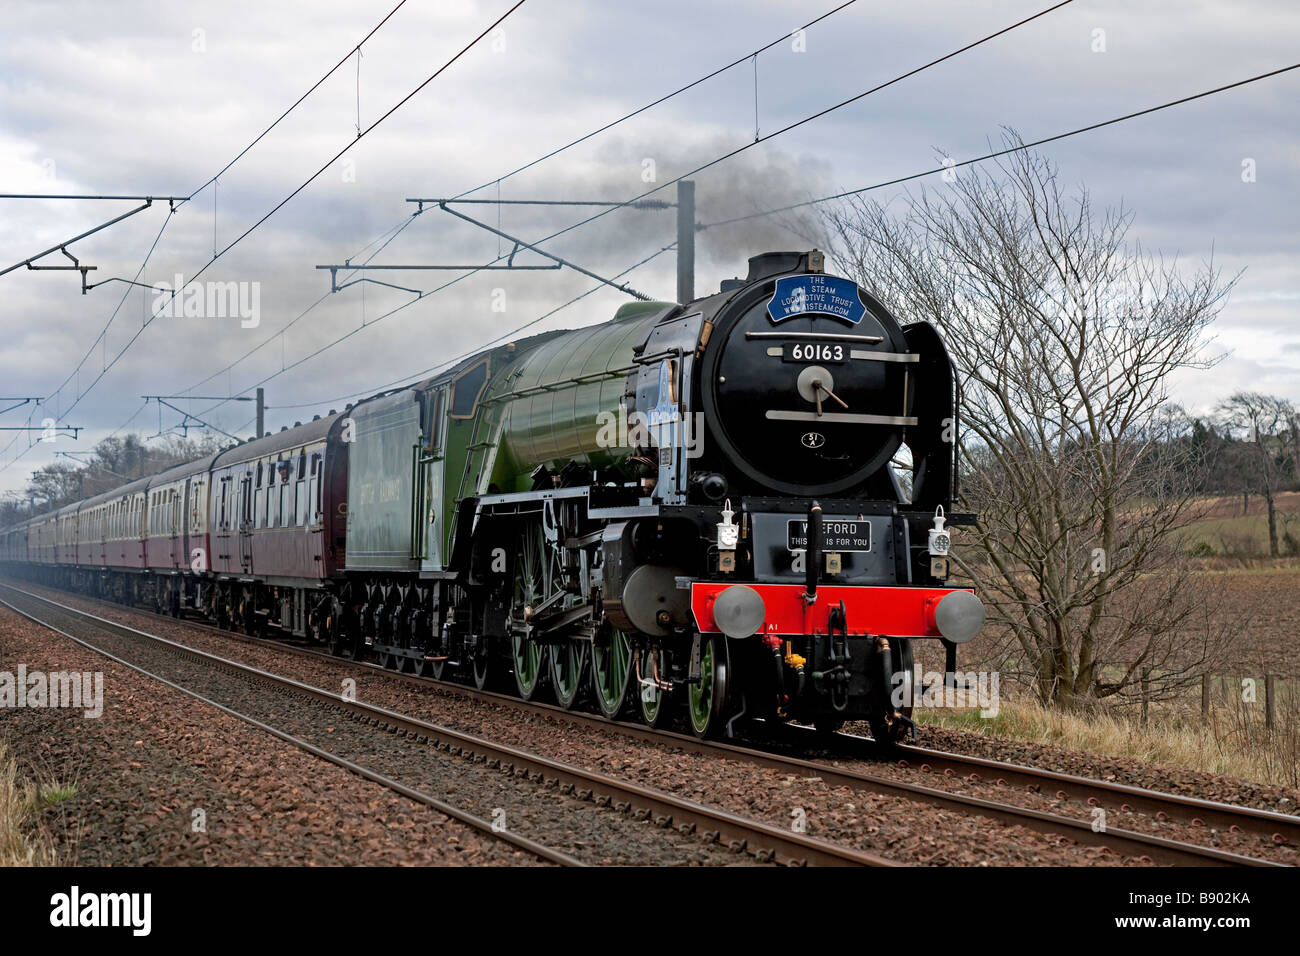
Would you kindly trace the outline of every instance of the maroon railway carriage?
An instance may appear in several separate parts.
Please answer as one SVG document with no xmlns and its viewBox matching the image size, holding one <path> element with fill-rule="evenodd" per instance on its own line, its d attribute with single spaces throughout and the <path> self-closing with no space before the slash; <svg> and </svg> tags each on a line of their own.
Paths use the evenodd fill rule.
<svg viewBox="0 0 1300 956">
<path fill-rule="evenodd" d="M 181 464 L 152 477 L 147 488 L 145 526 L 145 560 L 149 576 L 147 596 L 152 596 L 157 610 L 179 615 L 183 608 L 203 606 L 207 592 L 205 587 L 209 552 L 207 492 L 210 467 L 216 456 L 209 456 L 198 461 Z"/>
<path fill-rule="evenodd" d="M 0 562 L 9 563 L 26 563 L 28 559 L 28 531 L 30 520 L 19 523 L 7 529 L 0 529 Z"/>
<path fill-rule="evenodd" d="M 184 463 L 152 477 L 148 486 L 146 526 L 146 566 L 153 572 L 188 572 L 205 570 L 208 551 L 206 490 L 210 465 L 215 455 L 199 461 Z"/>
<path fill-rule="evenodd" d="M 213 459 L 209 480 L 210 565 L 215 586 L 213 610 L 218 621 L 255 630 L 272 621 L 295 633 L 306 633 L 315 626 L 312 616 L 330 594 L 323 585 L 342 570 L 348 460 L 342 434 L 344 417 L 336 414 L 230 448 Z"/>
</svg>

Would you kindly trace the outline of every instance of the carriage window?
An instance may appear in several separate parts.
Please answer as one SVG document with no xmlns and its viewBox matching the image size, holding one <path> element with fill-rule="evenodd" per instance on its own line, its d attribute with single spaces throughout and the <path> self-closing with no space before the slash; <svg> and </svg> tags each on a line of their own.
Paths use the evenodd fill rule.
<svg viewBox="0 0 1300 956">
<path fill-rule="evenodd" d="M 267 484 L 265 492 L 266 527 L 273 528 L 277 526 L 276 513 L 276 470 L 272 467 L 268 467 L 267 478 Z"/>
<path fill-rule="evenodd" d="M 488 363 L 485 359 L 462 374 L 453 384 L 453 391 L 450 414 L 452 418 L 470 418 L 473 414 L 478 400 L 486 384 L 489 372 Z"/>
<path fill-rule="evenodd" d="M 313 454 L 311 461 L 311 466 L 308 490 L 308 499 L 311 510 L 311 520 L 307 523 L 313 523 L 319 520 L 321 515 L 321 470 L 322 462 L 320 454 Z"/>
<path fill-rule="evenodd" d="M 280 526 L 287 527 L 293 524 L 293 516 L 292 512 L 293 500 L 289 495 L 290 487 L 288 480 L 280 483 L 279 502 Z"/>
<path fill-rule="evenodd" d="M 259 462 L 256 468 L 254 479 L 253 504 L 253 512 L 252 521 L 255 528 L 263 527 L 265 512 L 265 494 L 263 488 L 264 470 L 263 463 Z"/>
</svg>

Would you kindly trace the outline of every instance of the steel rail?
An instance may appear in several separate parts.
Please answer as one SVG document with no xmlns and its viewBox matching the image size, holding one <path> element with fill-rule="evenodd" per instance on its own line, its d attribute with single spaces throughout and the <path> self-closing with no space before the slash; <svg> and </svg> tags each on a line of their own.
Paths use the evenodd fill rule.
<svg viewBox="0 0 1300 956">
<path fill-rule="evenodd" d="M 749 853 L 760 860 L 793 865 L 839 865 L 898 866 L 895 861 L 767 824 L 603 774 L 587 770 L 380 707 L 358 701 L 295 680 L 184 645 L 7 584 L 0 586 L 61 610 L 65 614 L 165 647 L 190 659 L 227 670 L 333 706 L 362 719 L 416 736 L 450 753 L 558 786 L 579 796 L 649 817 L 659 826 L 674 826 L 682 832 L 698 832 L 706 839 Z M 106 656 L 122 660 L 6 601 L 0 601 L 24 616 Z"/>
<path fill-rule="evenodd" d="M 274 646 L 298 655 L 341 661 L 417 685 L 437 686 L 464 698 L 496 703 L 521 711 L 558 717 L 576 724 L 615 730 L 632 738 L 655 744 L 671 743 L 688 752 L 742 760 L 755 765 L 833 781 L 833 785 L 938 803 L 960 812 L 980 814 L 1047 834 L 1063 835 L 1083 844 L 1125 849 L 1141 860 L 1186 865 L 1284 865 L 1193 843 L 1108 826 L 1096 832 L 1087 821 L 881 777 L 755 747 L 708 741 L 672 731 L 650 729 L 635 722 L 617 721 L 444 680 L 393 671 L 373 663 L 335 657 L 323 652 L 281 641 Z M 923 773 L 940 766 L 948 777 L 957 766 L 969 766 L 997 772 L 992 781 L 1001 785 L 1022 785 L 1031 792 L 1041 793 L 1043 781 L 1071 786 L 1071 792 L 1057 788 L 1056 799 L 1071 799 L 1074 794 L 1084 796 L 1090 806 L 1101 806 L 1097 793 L 1120 791 L 1131 800 L 1117 804 L 1120 812 L 1142 811 L 1164 820 L 1170 812 L 1195 811 L 1201 815 L 1187 819 L 1191 825 L 1213 821 L 1269 837 L 1276 845 L 1290 843 L 1284 833 L 1300 834 L 1300 819 L 1282 814 L 1151 791 L 985 759 L 908 747 L 883 748 L 870 738 L 838 733 L 832 742 L 851 751 L 848 755 L 878 761 L 883 757 L 895 758 L 899 752 L 914 754 Z M 265 640 L 184 618 L 182 623 L 249 644 L 265 646 Z M 173 620 L 168 615 L 82 596 L 87 599 Z M 787 726 L 780 728 L 787 735 L 813 737 L 811 729 Z M 979 775 L 963 774 L 971 782 L 983 782 Z M 910 766 L 905 756 L 898 763 Z"/>
<path fill-rule="evenodd" d="M 844 769 L 826 762 L 787 755 L 769 749 L 711 741 L 672 731 L 651 729 L 636 722 L 619 721 L 450 681 L 390 670 L 374 663 L 342 658 L 281 640 L 273 646 L 301 656 L 340 661 L 416 685 L 435 686 L 465 698 L 499 704 L 521 711 L 550 716 L 599 729 L 609 729 L 654 745 L 669 743 L 691 753 L 742 760 L 758 766 L 822 778 L 832 784 L 931 802 L 943 800 L 950 809 L 981 814 L 1042 832 L 1069 836 L 1085 844 L 1129 848 L 1137 856 L 1161 862 L 1201 865 L 1283 865 L 1257 858 L 1135 831 L 1108 827 L 1095 833 L 1090 822 Z M 869 737 L 836 733 L 830 742 L 847 756 L 879 762 L 884 759 L 925 772 L 938 771 L 949 777 L 960 773 L 969 782 L 1021 788 L 1038 794 L 1051 793 L 1060 801 L 1079 799 L 1091 807 L 1107 805 L 1124 813 L 1143 812 L 1163 822 L 1172 817 L 1191 826 L 1217 825 L 1267 838 L 1277 845 L 1300 846 L 1300 817 L 1146 789 L 988 759 L 901 745 L 885 749 Z M 182 623 L 249 644 L 266 646 L 266 640 L 183 618 Z M 814 738 L 812 729 L 785 725 L 779 729 L 785 736 Z M 78 595 L 86 599 L 174 620 L 167 615 Z"/>
<path fill-rule="evenodd" d="M 318 758 L 331 763 L 457 820 L 477 830 L 508 843 L 550 862 L 565 866 L 586 866 L 582 861 L 527 838 L 504 831 L 494 830 L 492 823 L 445 802 L 434 796 L 403 784 L 365 766 L 318 747 L 303 739 L 266 723 L 152 672 L 140 665 L 125 659 L 61 628 L 0 597 L 0 603 L 23 617 L 96 653 L 261 730 Z M 63 608 L 68 612 L 94 617 L 72 609 Z M 190 650 L 189 657 L 203 653 Z"/>
<path fill-rule="evenodd" d="M 1233 828 L 1267 838 L 1277 845 L 1300 846 L 1300 817 L 1251 807 L 1244 807 L 1178 794 L 979 757 L 957 754 L 913 746 L 898 746 L 899 762 L 906 766 L 914 762 L 923 770 L 953 771 L 964 770 L 966 778 L 974 782 L 986 778 L 1010 786 L 1022 786 L 1033 791 L 1053 793 L 1058 800 L 1082 800 L 1090 806 L 1110 805 L 1124 812 L 1141 812 L 1163 819 L 1173 814 L 1194 826 L 1200 825 Z M 854 738 L 876 746 L 869 738 Z"/>
</svg>

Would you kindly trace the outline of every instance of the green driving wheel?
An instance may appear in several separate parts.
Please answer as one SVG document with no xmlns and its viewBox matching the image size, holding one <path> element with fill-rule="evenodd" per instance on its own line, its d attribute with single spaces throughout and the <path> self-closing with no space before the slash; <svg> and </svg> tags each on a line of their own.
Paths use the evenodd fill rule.
<svg viewBox="0 0 1300 956">
<path fill-rule="evenodd" d="M 630 697 L 629 691 L 634 689 L 633 666 L 634 662 L 631 644 L 624 632 L 607 625 L 593 644 L 591 652 L 591 676 L 595 700 L 602 715 L 611 720 L 617 719 L 629 709 Z"/>
<path fill-rule="evenodd" d="M 557 703 L 565 709 L 571 709 L 577 702 L 589 660 L 590 642 L 569 639 L 552 646 L 549 657 L 551 681 Z"/>
<path fill-rule="evenodd" d="M 531 700 L 536 696 L 545 670 L 546 647 L 533 639 L 533 627 L 529 622 L 533 609 L 550 594 L 554 577 L 541 525 L 530 522 L 521 529 L 515 555 L 515 566 L 509 620 L 512 659 L 517 692 L 523 700 Z"/>
</svg>

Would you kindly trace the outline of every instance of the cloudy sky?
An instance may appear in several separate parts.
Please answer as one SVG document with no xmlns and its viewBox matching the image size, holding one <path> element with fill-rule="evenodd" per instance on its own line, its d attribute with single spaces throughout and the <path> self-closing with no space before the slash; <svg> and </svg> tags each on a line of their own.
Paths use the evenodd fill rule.
<svg viewBox="0 0 1300 956">
<path fill-rule="evenodd" d="M 416 301 L 411 293 L 362 283 L 332 295 L 323 263 L 484 264 L 505 252 L 496 237 L 434 209 L 416 217 L 405 198 L 472 194 L 478 198 L 624 200 L 688 171 L 753 140 L 757 131 L 765 135 L 1047 7 L 1050 0 L 919 0 L 904 4 L 859 0 L 758 57 L 498 184 L 511 171 L 778 38 L 836 6 L 838 0 L 662 0 L 656 3 L 528 0 L 495 31 L 414 96 L 204 272 L 203 280 L 258 283 L 258 325 L 232 317 L 151 317 L 153 292 L 115 280 L 82 295 L 77 273 L 18 269 L 0 277 L 0 397 L 41 396 L 46 403 L 0 414 L 0 426 L 53 419 L 85 429 L 79 438 L 37 444 L 24 432 L 0 432 L 0 492 L 18 488 L 57 451 L 85 450 L 110 433 L 167 431 L 181 416 L 143 403 L 143 394 L 233 396 L 265 380 L 268 429 L 292 423 L 423 371 L 533 321 L 595 285 L 573 271 L 481 272 Z M 93 282 L 135 278 L 148 285 L 189 278 L 287 196 L 509 8 L 514 0 L 410 0 L 350 59 L 222 176 L 201 188 L 380 22 L 397 0 L 162 2 L 158 0 L 6 0 L 0 44 L 0 192 L 191 196 L 170 215 L 166 201 L 71 246 Z M 1300 12 L 1289 0 L 1076 2 L 912 78 L 755 147 L 694 177 L 702 223 L 934 168 L 936 150 L 960 159 L 983 153 L 1005 125 L 1034 140 L 1300 61 Z M 1300 70 L 1283 76 L 1047 147 L 1066 181 L 1087 184 L 1099 204 L 1122 203 L 1136 213 L 1132 236 L 1194 268 L 1207 260 L 1242 278 L 1214 330 L 1218 367 L 1178 378 L 1173 398 L 1199 412 L 1243 386 L 1300 399 Z M 544 246 L 603 276 L 620 273 L 674 241 L 672 212 L 628 209 L 609 214 Z M 121 201 L 0 200 L 0 269 L 136 207 Z M 700 233 L 697 293 L 711 291 L 756 252 L 805 245 L 778 222 L 759 220 Z M 503 230 L 533 242 L 587 217 L 592 209 L 513 207 L 500 210 Z M 604 287 L 531 329 L 588 325 L 606 318 L 627 296 Z M 175 402 L 229 433 L 252 434 L 250 403 Z M 658 299 L 675 297 L 671 251 L 627 273 L 626 282 Z M 368 277 L 428 292 L 461 272 L 368 272 Z M 466 214 L 497 224 L 495 207 L 464 206 Z"/>
</svg>

